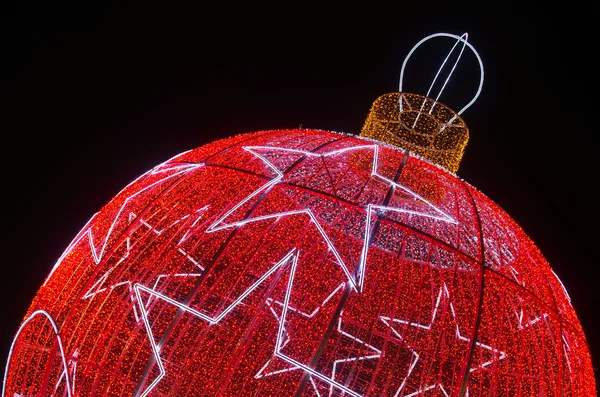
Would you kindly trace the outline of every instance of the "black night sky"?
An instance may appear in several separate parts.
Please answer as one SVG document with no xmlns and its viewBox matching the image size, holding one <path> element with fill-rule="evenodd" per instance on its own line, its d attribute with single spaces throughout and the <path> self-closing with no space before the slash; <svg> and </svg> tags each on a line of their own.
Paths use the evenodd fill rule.
<svg viewBox="0 0 600 397">
<path fill-rule="evenodd" d="M 407 51 L 424 36 L 441 31 L 457 34 L 466 33 L 483 58 L 487 78 L 480 99 L 462 115 L 472 135 L 458 174 L 504 208 L 537 244 L 567 288 L 590 345 L 595 368 L 600 367 L 600 306 L 598 228 L 600 224 L 597 189 L 599 164 L 597 95 L 588 80 L 598 72 L 593 60 L 597 42 L 587 38 L 586 22 L 557 10 L 544 14 L 518 15 L 514 13 L 434 17 L 428 14 L 397 15 L 393 26 L 379 30 L 374 20 L 369 28 L 357 20 L 364 34 L 347 26 L 336 28 L 325 21 L 293 21 L 284 14 L 270 26 L 247 19 L 239 25 L 232 19 L 218 31 L 209 29 L 210 16 L 197 14 L 196 22 L 186 11 L 144 10 L 133 6 L 85 8 L 33 4 L 16 7 L 2 15 L 1 77 L 2 187 L 2 286 L 0 343 L 2 372 L 11 341 L 33 296 L 64 249 L 92 215 L 134 178 L 174 155 L 222 137 L 264 129 L 306 127 L 358 134 L 373 101 L 380 95 L 397 90 L 400 67 Z M 442 39 L 418 52 L 407 68 L 406 91 L 424 93 L 452 41 Z M 472 55 L 466 54 L 441 101 L 454 109 L 462 108 L 476 89 L 477 71 Z"/>
</svg>

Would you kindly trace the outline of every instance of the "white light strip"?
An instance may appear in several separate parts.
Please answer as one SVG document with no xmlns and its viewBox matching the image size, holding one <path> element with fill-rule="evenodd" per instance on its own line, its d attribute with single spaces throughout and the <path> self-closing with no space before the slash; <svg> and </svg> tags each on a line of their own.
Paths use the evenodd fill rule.
<svg viewBox="0 0 600 397">
<path fill-rule="evenodd" d="M 271 361 L 271 359 L 270 358 L 254 377 L 255 379 L 259 379 L 261 378 L 279 374 L 295 370 L 300 369 L 299 367 L 291 367 L 278 370 L 268 373 L 264 373 L 263 375 L 263 371 L 267 368 Z"/>
<path fill-rule="evenodd" d="M 524 287 L 526 286 L 525 282 L 522 282 L 518 277 L 519 273 L 517 271 L 513 266 L 509 266 L 509 268 L 511 271 L 513 275 L 513 277 L 518 284 Z"/>
<path fill-rule="evenodd" d="M 259 158 L 269 166 L 278 176 L 269 182 L 253 192 L 245 199 L 241 201 L 233 207 L 224 215 L 212 224 L 207 230 L 207 232 L 218 230 L 220 230 L 215 227 L 245 203 L 258 194 L 267 189 L 271 186 L 277 184 L 283 178 L 283 174 L 267 160 L 263 157 L 251 150 L 250 148 L 244 147 L 244 149 L 248 151 L 254 155 Z"/>
<path fill-rule="evenodd" d="M 476 367 L 471 367 L 469 372 L 473 372 L 481 368 L 483 368 L 491 364 L 496 361 L 502 360 L 506 357 L 506 353 L 490 346 L 476 341 L 475 345 L 480 347 L 491 351 L 493 359 L 489 361 L 479 365 Z M 466 337 L 461 335 L 460 330 L 458 324 L 457 318 L 452 301 L 450 305 L 451 312 L 455 320 L 456 328 L 455 332 L 457 339 L 467 342 L 470 342 L 470 339 Z M 449 293 L 446 285 L 444 282 L 443 286 L 445 290 L 446 294 L 449 300 Z M 497 352 L 499 354 L 498 358 L 499 359 L 495 360 Z"/>
<path fill-rule="evenodd" d="M 140 292 L 139 284 L 135 284 L 134 288 L 137 300 L 140 304 L 142 318 L 151 347 L 156 362 L 159 368 L 159 374 L 156 379 L 152 382 L 140 396 L 141 397 L 145 397 L 156 385 L 162 378 L 166 373 L 160 357 L 159 349 L 154 340 L 150 325 L 148 321 L 146 312 L 143 305 L 141 304 L 142 300 Z"/>
<path fill-rule="evenodd" d="M 190 232 L 196 225 L 204 215 L 210 206 L 207 205 L 203 207 L 195 211 L 195 212 L 199 214 L 193 223 L 189 227 L 185 234 L 177 244 L 178 246 L 185 242 L 191 236 Z M 186 214 L 181 218 L 177 220 L 170 225 L 160 230 L 157 229 L 147 222 L 142 220 L 140 220 L 141 223 L 156 234 L 160 235 L 166 230 L 184 220 L 188 218 L 192 214 Z M 203 271 L 206 269 L 198 263 L 194 258 L 181 248 L 178 248 L 178 251 L 188 259 L 196 266 Z M 130 212 L 130 219 L 136 217 L 136 213 Z"/>
<path fill-rule="evenodd" d="M 570 361 L 568 352 L 567 351 L 567 347 L 569 351 L 571 350 L 570 346 L 565 337 L 563 332 L 562 336 L 562 340 L 564 341 L 563 349 L 570 373 L 572 374 L 572 369 Z"/>
<path fill-rule="evenodd" d="M 11 344 L 4 373 L 2 396 L 6 397 L 6 382 L 13 350 L 16 341 L 23 329 L 36 315 L 43 315 L 48 319 L 52 326 L 55 333 L 60 351 L 63 367 L 63 372 L 65 373 L 67 394 L 71 397 L 73 393 L 69 376 L 67 362 L 62 342 L 58 328 L 51 315 L 47 312 L 43 310 L 36 310 L 21 324 Z"/>
<path fill-rule="evenodd" d="M 72 360 L 69 360 L 69 364 L 72 364 L 72 374 L 73 372 L 71 384 L 72 382 L 72 388 L 73 394 L 75 391 L 75 386 L 77 367 L 77 361 L 73 362 Z M 67 371 L 63 370 L 61 374 L 56 383 L 55 382 L 54 393 L 58 392 L 57 391 L 61 381 L 65 378 Z M 76 348 L 73 353 L 72 357 L 77 358 L 78 356 L 79 350 Z"/>
<path fill-rule="evenodd" d="M 334 380 L 336 372 L 337 366 L 337 364 L 348 362 L 364 360 L 378 358 L 380 357 L 380 354 L 375 355 L 356 357 L 344 359 L 335 360 L 333 366 L 332 374 L 330 379 L 331 379 L 329 395 L 331 397 L 333 393 L 333 391 L 335 380 Z"/>
<path fill-rule="evenodd" d="M 176 277 L 198 277 L 202 276 L 202 273 L 180 273 L 176 274 L 162 274 L 157 277 L 153 287 L 152 286 L 152 290 L 156 291 L 157 289 L 158 284 L 161 278 Z M 145 308 L 148 309 L 151 302 L 152 294 L 148 299 L 145 304 Z M 135 305 L 134 308 L 135 310 Z"/>
<path fill-rule="evenodd" d="M 444 290 L 440 289 L 433 312 L 432 313 L 432 317 L 428 325 L 424 325 L 403 320 L 397 319 L 391 319 L 388 317 L 380 316 L 380 319 L 388 325 L 387 321 L 391 321 L 423 329 L 430 331 L 433 323 L 435 319 L 437 311 L 439 306 L 443 291 Z M 392 331 L 401 339 L 403 338 L 392 328 Z"/>
<path fill-rule="evenodd" d="M 180 240 L 177 245 L 180 245 L 186 241 L 191 235 L 191 233 L 190 232 L 203 217 L 207 210 L 209 209 L 210 205 L 206 205 L 206 206 L 199 208 L 196 212 L 198 215 L 196 219 L 192 223 L 184 235 Z"/>
<path fill-rule="evenodd" d="M 316 385 L 312 376 L 309 376 L 309 378 L 314 390 L 317 395 L 317 397 L 321 397 L 321 395 L 318 390 Z"/>
<path fill-rule="evenodd" d="M 352 339 L 364 345 L 373 350 L 379 354 L 383 353 L 382 352 L 382 351 L 354 336 L 344 331 L 343 332 L 341 328 L 342 322 L 342 315 L 341 313 L 338 319 L 338 325 L 337 329 L 339 333 Z"/>
<path fill-rule="evenodd" d="M 87 231 L 90 224 L 95 217 L 99 213 L 95 213 L 87 222 L 72 242 L 68 245 L 66 249 L 59 258 L 49 273 L 43 284 L 44 287 L 53 274 L 66 256 L 71 253 L 71 252 L 74 247 L 83 237 L 87 235 Z"/>
<path fill-rule="evenodd" d="M 371 359 L 380 358 L 382 351 L 356 337 L 353 335 L 341 330 L 342 324 L 343 311 L 338 318 L 338 324 L 337 331 L 341 334 L 360 343 L 369 348 L 378 354 L 373 354 L 364 356 L 354 357 L 343 359 L 339 359 L 334 361 L 332 373 L 331 378 L 332 383 L 330 383 L 329 397 L 331 397 L 333 393 L 333 389 L 335 385 L 335 377 L 337 366 L 337 364 L 341 363 Z"/>
<path fill-rule="evenodd" d="M 461 37 L 461 39 L 464 39 L 460 52 L 455 62 L 440 91 L 435 99 L 438 101 L 451 77 L 464 51 L 464 49 L 468 40 L 468 33 L 465 32 Z M 437 73 L 428 91 L 426 96 L 430 97 L 429 96 L 430 92 L 434 85 L 445 64 L 460 41 L 456 41 L 452 48 L 444 60 Z M 429 113 L 431 115 L 435 103 Z"/>
<path fill-rule="evenodd" d="M 404 397 L 412 397 L 427 391 L 432 389 L 438 386 L 439 384 L 441 388 L 441 386 L 439 383 L 421 389 L 417 391 L 407 395 Z M 395 397 L 397 396 L 396 394 Z"/>
<path fill-rule="evenodd" d="M 167 176 L 147 186 L 128 197 L 123 203 L 113 221 L 106 235 L 99 254 L 97 254 L 94 242 L 91 228 L 88 229 L 90 247 L 96 263 L 99 264 L 104 253 L 110 236 L 121 213 L 129 201 L 139 194 L 169 179 L 182 174 L 186 174 L 193 170 L 197 169 L 200 165 L 189 165 L 184 167 L 173 167 L 167 170 L 171 170 L 175 169 L 180 171 Z"/>
<path fill-rule="evenodd" d="M 519 318 L 519 325 L 518 330 L 522 330 L 538 322 L 543 319 L 546 319 L 549 315 L 546 313 L 533 319 L 528 321 L 524 326 L 522 324 L 523 312 L 521 309 L 521 314 Z"/>
<path fill-rule="evenodd" d="M 174 277 L 198 277 L 202 275 L 201 273 L 179 273 L 175 274 L 162 274 L 158 276 L 156 280 L 152 289 L 155 291 L 161 278 Z"/>
<path fill-rule="evenodd" d="M 197 267 L 201 270 L 204 271 L 205 269 L 201 264 L 192 257 L 183 250 L 184 249 L 179 248 L 178 251 L 179 252 L 185 256 L 188 259 Z"/>
<path fill-rule="evenodd" d="M 281 342 L 285 324 L 287 312 L 288 307 L 294 278 L 297 264 L 298 254 L 299 256 L 299 250 L 294 256 L 294 258 L 288 282 L 288 286 L 286 290 L 286 294 L 284 300 L 284 305 L 282 311 L 281 319 L 278 331 L 276 346 L 276 352 L 281 348 Z"/>
<path fill-rule="evenodd" d="M 404 388 L 408 379 L 409 379 L 411 375 L 413 370 L 420 358 L 420 356 L 414 350 L 412 351 L 413 357 L 407 373 L 400 386 L 396 392 L 394 396 L 394 397 L 398 397 L 400 393 Z"/>
</svg>

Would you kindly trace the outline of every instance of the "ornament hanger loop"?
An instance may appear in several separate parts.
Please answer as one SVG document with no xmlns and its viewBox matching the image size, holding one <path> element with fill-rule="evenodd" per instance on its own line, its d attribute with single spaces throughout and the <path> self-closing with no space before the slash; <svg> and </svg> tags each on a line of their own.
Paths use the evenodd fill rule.
<svg viewBox="0 0 600 397">
<path fill-rule="evenodd" d="M 468 41 L 468 33 L 465 33 L 461 36 L 448 33 L 437 33 L 426 37 L 419 41 L 410 51 L 404 60 L 400 73 L 399 92 L 402 92 L 405 68 L 409 59 L 415 50 L 423 43 L 433 38 L 440 37 L 449 37 L 457 40 L 444 60 L 437 72 L 430 86 L 426 96 L 428 97 L 436 81 L 449 58 L 457 46 L 459 42 L 463 43 L 459 54 L 449 74 L 436 98 L 436 102 L 441 95 L 454 71 L 463 53 L 465 46 L 472 50 L 477 59 L 480 69 L 480 82 L 475 96 L 461 110 L 457 112 L 456 116 L 460 115 L 476 101 L 480 94 L 483 86 L 484 78 L 484 67 L 480 56 L 476 50 Z"/>
</svg>

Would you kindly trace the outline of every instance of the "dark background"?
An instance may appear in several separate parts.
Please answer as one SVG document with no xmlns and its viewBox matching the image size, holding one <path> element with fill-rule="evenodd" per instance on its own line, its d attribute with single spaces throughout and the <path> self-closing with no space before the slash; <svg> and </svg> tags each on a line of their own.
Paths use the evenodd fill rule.
<svg viewBox="0 0 600 397">
<path fill-rule="evenodd" d="M 2 280 L 0 344 L 2 372 L 12 338 L 33 296 L 64 249 L 89 218 L 130 181 L 157 164 L 181 152 L 222 137 L 264 129 L 306 127 L 358 134 L 373 101 L 380 95 L 397 90 L 400 67 L 409 49 L 424 36 L 442 31 L 458 34 L 466 33 L 483 58 L 487 78 L 480 99 L 462 115 L 472 135 L 458 174 L 502 206 L 536 242 L 569 292 L 591 348 L 595 369 L 600 365 L 600 321 L 598 228 L 600 224 L 598 205 L 598 123 L 594 58 L 598 43 L 590 34 L 593 20 L 559 10 L 522 14 L 506 9 L 479 15 L 433 16 L 429 13 L 396 16 L 393 24 L 366 17 L 353 25 L 365 31 L 351 34 L 350 26 L 332 27 L 327 20 L 290 19 L 288 13 L 259 24 L 249 15 L 239 23 L 230 18 L 215 31 L 207 28 L 211 15 L 156 9 L 149 14 L 139 6 L 102 7 L 26 3 L 2 13 L 0 130 L 2 142 L 1 276 Z M 417 52 L 407 69 L 406 91 L 425 94 L 430 80 L 453 41 L 441 39 Z M 473 56 L 467 53 L 441 101 L 457 110 L 474 94 L 478 77 Z M 232 36 L 238 40 L 215 40 Z"/>
</svg>

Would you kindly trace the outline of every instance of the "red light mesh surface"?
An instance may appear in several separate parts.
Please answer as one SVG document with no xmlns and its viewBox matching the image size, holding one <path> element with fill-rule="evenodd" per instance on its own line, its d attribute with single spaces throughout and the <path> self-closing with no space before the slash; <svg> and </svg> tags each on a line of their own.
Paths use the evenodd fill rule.
<svg viewBox="0 0 600 397">
<path fill-rule="evenodd" d="M 244 134 L 197 148 L 156 167 L 128 186 L 88 222 L 70 246 L 36 296 L 15 339 L 5 379 L 5 396 L 465 396 L 595 396 L 595 384 L 586 339 L 563 287 L 533 243 L 509 217 L 479 191 L 444 170 L 392 148 L 352 136 L 321 131 L 289 130 Z"/>
</svg>

